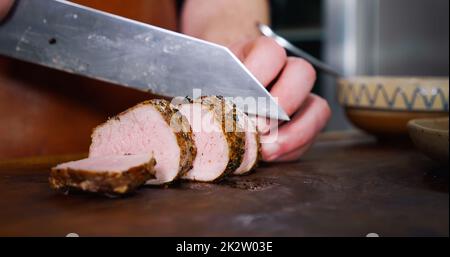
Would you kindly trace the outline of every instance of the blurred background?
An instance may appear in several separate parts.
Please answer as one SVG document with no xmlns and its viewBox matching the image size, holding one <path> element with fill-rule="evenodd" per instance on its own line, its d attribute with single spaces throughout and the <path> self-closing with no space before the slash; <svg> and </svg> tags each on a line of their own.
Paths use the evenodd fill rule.
<svg viewBox="0 0 450 257">
<path fill-rule="evenodd" d="M 449 71 L 449 0 L 443 0 L 271 0 L 272 9 L 273 27 L 277 32 L 302 49 L 330 64 L 348 76 L 358 75 L 430 76 L 443 76 L 448 77 Z M 333 117 L 327 129 L 331 130 L 342 130 L 352 128 L 336 99 L 336 79 L 321 74 L 315 90 L 319 94 L 327 98 L 333 108 Z"/>
<path fill-rule="evenodd" d="M 270 0 L 272 24 L 275 31 L 302 49 L 321 59 L 348 75 L 449 76 L 449 0 Z M 103 82 L 94 81 L 41 67 L 13 60 L 0 56 L 0 159 L 39 155 L 57 154 L 87 151 L 90 141 L 90 135 L 92 128 L 103 122 L 105 118 L 119 112 L 140 101 L 147 99 L 148 95 L 119 87 L 114 87 Z M 170 29 L 176 29 L 176 9 L 181 10 L 183 1 L 140 0 L 127 1 L 115 0 L 74 0 L 76 2 L 102 10 Z M 337 100 L 336 93 L 336 78 L 319 73 L 319 78 L 314 91 L 327 99 L 333 110 L 333 117 L 326 130 L 347 130 L 352 128 Z"/>
</svg>

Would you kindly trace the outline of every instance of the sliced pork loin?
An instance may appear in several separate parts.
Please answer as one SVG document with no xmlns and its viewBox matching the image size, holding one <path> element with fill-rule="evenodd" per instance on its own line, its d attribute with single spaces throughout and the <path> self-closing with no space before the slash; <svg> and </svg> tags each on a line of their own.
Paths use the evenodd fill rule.
<svg viewBox="0 0 450 257">
<path fill-rule="evenodd" d="M 238 169 L 235 170 L 233 174 L 236 175 L 242 175 L 246 174 L 255 169 L 261 157 L 260 150 L 260 141 L 258 132 L 255 124 L 246 114 L 239 110 L 236 111 L 237 115 L 240 126 L 244 130 L 245 134 L 245 153 L 241 164 Z"/>
<path fill-rule="evenodd" d="M 94 157 L 78 161 L 61 164 L 52 169 L 49 180 L 51 187 L 58 190 L 68 190 L 72 189 L 96 193 L 113 194 L 124 194 L 129 193 L 145 183 L 146 181 L 155 177 L 155 169 L 154 171 L 155 160 L 151 154 L 140 154 L 142 155 L 114 156 L 110 156 Z"/>
<path fill-rule="evenodd" d="M 245 133 L 236 128 L 240 125 L 236 121 L 236 107 L 221 97 L 204 97 L 204 98 L 181 104 L 178 107 L 181 113 L 188 119 L 193 131 L 194 139 L 197 149 L 197 155 L 194 161 L 192 169 L 187 172 L 183 177 L 185 179 L 204 182 L 211 182 L 216 181 L 226 175 L 232 173 L 239 168 L 244 157 L 245 147 Z"/>
<path fill-rule="evenodd" d="M 89 156 L 94 157 L 114 155 L 119 155 L 149 153 L 153 153 L 154 157 L 157 161 L 155 168 L 156 172 L 156 178 L 147 182 L 147 184 L 158 185 L 168 183 L 183 175 L 191 169 L 196 155 L 196 150 L 191 130 L 188 121 L 168 101 L 162 100 L 151 100 L 140 104 L 122 113 L 96 128 L 93 133 Z"/>
</svg>

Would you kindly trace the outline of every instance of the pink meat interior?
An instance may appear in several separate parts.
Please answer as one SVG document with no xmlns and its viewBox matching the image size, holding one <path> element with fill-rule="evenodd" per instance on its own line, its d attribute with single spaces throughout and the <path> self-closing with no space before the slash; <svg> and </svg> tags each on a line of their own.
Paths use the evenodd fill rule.
<svg viewBox="0 0 450 257">
<path fill-rule="evenodd" d="M 139 154 L 141 155 L 115 156 L 107 156 L 93 157 L 77 161 L 68 162 L 68 163 L 61 164 L 55 167 L 57 169 L 68 169 L 88 171 L 95 172 L 114 172 L 119 173 L 124 172 L 132 168 L 138 167 L 147 163 L 151 160 L 152 156 L 149 154 Z"/>
<path fill-rule="evenodd" d="M 115 119 L 111 120 L 106 124 L 96 129 L 93 135 L 92 142 L 90 149 L 90 157 L 95 157 L 113 155 L 152 153 L 157 163 L 155 167 L 156 175 L 156 179 L 147 182 L 151 184 L 160 184 L 170 182 L 178 175 L 180 158 L 180 149 L 177 142 L 176 135 L 161 115 L 160 112 L 150 105 L 142 105 L 120 116 L 120 119 Z"/>
<path fill-rule="evenodd" d="M 240 116 L 239 122 L 241 126 L 245 132 L 245 153 L 240 167 L 233 173 L 238 175 L 243 174 L 251 170 L 257 160 L 258 156 L 258 147 L 256 127 L 253 122 L 249 119 L 247 115 L 243 114 L 244 115 Z"/>
<path fill-rule="evenodd" d="M 195 103 L 193 104 L 185 104 L 180 107 L 180 111 L 188 120 L 193 130 L 193 135 L 197 149 L 197 155 L 193 165 L 194 167 L 183 177 L 187 179 L 206 182 L 215 180 L 223 174 L 229 162 L 229 151 L 227 142 L 221 128 L 221 124 L 215 120 L 212 112 L 206 109 L 201 104 Z"/>
</svg>

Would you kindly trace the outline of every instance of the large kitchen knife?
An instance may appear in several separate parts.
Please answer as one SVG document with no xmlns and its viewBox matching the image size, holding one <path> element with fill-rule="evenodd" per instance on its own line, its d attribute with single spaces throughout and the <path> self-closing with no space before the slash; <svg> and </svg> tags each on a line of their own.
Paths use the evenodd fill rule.
<svg viewBox="0 0 450 257">
<path fill-rule="evenodd" d="M 5 20 L 0 25 L 0 54 L 76 74 L 166 96 L 193 96 L 193 89 L 200 89 L 202 95 L 219 95 L 227 97 L 242 97 L 236 102 L 239 107 L 249 113 L 281 120 L 289 120 L 289 118 L 267 91 L 245 67 L 227 48 L 181 34 L 106 13 L 66 1 L 58 0 L 17 0 L 13 9 Z M 259 101 L 259 105 L 250 104 Z"/>
</svg>

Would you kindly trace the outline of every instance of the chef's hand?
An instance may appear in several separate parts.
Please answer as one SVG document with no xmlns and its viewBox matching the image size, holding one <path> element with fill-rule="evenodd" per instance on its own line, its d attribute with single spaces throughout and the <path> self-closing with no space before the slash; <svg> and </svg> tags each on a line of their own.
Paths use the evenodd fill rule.
<svg viewBox="0 0 450 257">
<path fill-rule="evenodd" d="M 0 21 L 5 17 L 12 6 L 14 2 L 14 0 L 0 0 Z"/>
<path fill-rule="evenodd" d="M 273 96 L 278 98 L 278 102 L 291 118 L 292 120 L 279 126 L 278 133 L 268 133 L 269 126 L 260 124 L 260 130 L 262 134 L 262 153 L 264 161 L 292 161 L 300 158 L 312 144 L 315 138 L 324 127 L 331 116 L 331 112 L 328 103 L 317 95 L 310 93 L 316 80 L 316 73 L 311 64 L 304 60 L 299 58 L 287 57 L 285 50 L 281 47 L 272 39 L 265 37 L 260 37 L 255 40 L 233 44 L 230 48 L 243 62 L 247 67 L 265 87 L 271 86 L 270 92 Z"/>
</svg>

